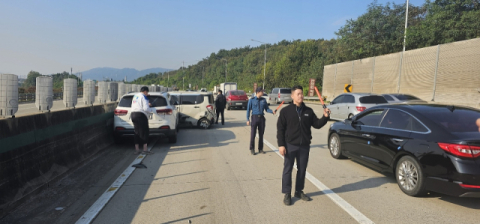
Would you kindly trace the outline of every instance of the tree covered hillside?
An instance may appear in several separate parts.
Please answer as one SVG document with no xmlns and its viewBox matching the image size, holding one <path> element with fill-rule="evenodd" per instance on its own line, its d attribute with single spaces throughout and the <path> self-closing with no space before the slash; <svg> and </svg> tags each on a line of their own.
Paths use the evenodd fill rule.
<svg viewBox="0 0 480 224">
<path fill-rule="evenodd" d="M 393 3 L 382 5 L 375 1 L 369 5 L 366 13 L 355 19 L 348 20 L 345 25 L 336 32 L 337 38 L 329 40 L 320 39 L 314 40 L 296 40 L 290 41 L 284 40 L 274 44 L 267 44 L 267 58 L 265 88 L 270 91 L 273 87 L 288 87 L 298 84 L 307 87 L 309 78 L 315 78 L 317 86 L 321 88 L 324 65 L 402 51 L 403 44 L 405 13 L 405 4 L 398 5 Z M 246 47 L 220 51 L 211 54 L 196 64 L 173 71 L 164 73 L 151 73 L 132 82 L 138 84 L 157 84 L 167 86 L 177 85 L 182 90 L 182 83 L 185 79 L 185 89 L 189 84 L 196 85 L 212 90 L 215 85 L 225 82 L 225 68 L 227 68 L 227 82 L 238 82 L 240 90 L 252 91 L 254 82 L 261 86 L 263 82 L 264 45 L 257 47 Z M 409 6 L 409 21 L 407 35 L 406 50 L 480 37 L 480 0 L 439 0 L 431 1 L 427 0 L 423 6 Z"/>
</svg>

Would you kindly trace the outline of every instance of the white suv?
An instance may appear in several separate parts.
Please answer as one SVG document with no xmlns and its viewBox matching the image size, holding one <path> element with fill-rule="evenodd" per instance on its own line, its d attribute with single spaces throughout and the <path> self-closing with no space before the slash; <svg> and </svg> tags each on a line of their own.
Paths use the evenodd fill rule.
<svg viewBox="0 0 480 224">
<path fill-rule="evenodd" d="M 150 113 L 148 117 L 149 125 L 149 130 L 150 136 L 162 136 L 167 137 L 170 143 L 177 143 L 178 121 L 178 112 L 175 106 L 175 102 L 168 93 L 151 92 L 149 97 L 149 102 L 151 105 L 152 113 Z M 134 128 L 133 123 L 130 117 L 131 111 L 132 98 L 137 93 L 131 93 L 123 95 L 114 113 L 114 133 L 115 141 L 119 142 L 123 136 L 134 136 Z"/>
<path fill-rule="evenodd" d="M 214 123 L 215 119 L 214 104 L 214 100 L 213 93 L 209 92 L 199 92 L 195 93 L 191 92 L 171 92 L 171 96 L 174 102 L 178 102 L 179 105 L 176 105 L 176 109 L 178 110 L 180 115 L 179 122 L 181 125 L 195 126 L 207 129 Z"/>
</svg>

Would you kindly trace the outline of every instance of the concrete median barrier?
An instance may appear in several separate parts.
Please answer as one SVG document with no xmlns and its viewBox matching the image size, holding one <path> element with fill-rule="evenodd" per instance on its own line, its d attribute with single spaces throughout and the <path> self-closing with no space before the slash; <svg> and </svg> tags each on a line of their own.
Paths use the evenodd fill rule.
<svg viewBox="0 0 480 224">
<path fill-rule="evenodd" d="M 47 187 L 49 183 L 63 176 L 107 146 L 113 143 L 113 112 L 117 103 L 110 103 L 102 105 L 57 111 L 14 118 L 0 120 L 0 217 L 4 216 L 9 210 L 35 192 Z"/>
</svg>

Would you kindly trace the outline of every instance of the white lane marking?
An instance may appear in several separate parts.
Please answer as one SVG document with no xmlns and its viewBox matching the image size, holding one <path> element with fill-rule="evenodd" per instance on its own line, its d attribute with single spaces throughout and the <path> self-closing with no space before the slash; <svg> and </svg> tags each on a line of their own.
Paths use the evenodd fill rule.
<svg viewBox="0 0 480 224">
<path fill-rule="evenodd" d="M 97 200 L 83 215 L 75 224 L 87 224 L 91 223 L 94 219 L 100 212 L 123 184 L 126 181 L 136 168 L 131 166 L 142 162 L 146 155 L 139 155 L 129 166 L 112 184 Z M 154 140 L 148 150 L 150 152 L 153 147 L 158 139 Z"/>
<path fill-rule="evenodd" d="M 349 214 L 359 223 L 365 224 L 368 223 L 375 223 L 372 221 L 351 205 L 342 198 L 335 193 L 325 185 L 317 179 L 307 171 L 306 174 L 306 179 L 307 179 L 311 182 L 335 203 Z M 270 143 L 264 139 L 264 144 L 265 144 L 275 152 L 283 159 L 284 158 L 279 152 L 279 150 Z M 295 164 L 295 169 L 298 169 L 297 168 Z M 258 134 L 257 137 L 258 139 Z"/>
</svg>

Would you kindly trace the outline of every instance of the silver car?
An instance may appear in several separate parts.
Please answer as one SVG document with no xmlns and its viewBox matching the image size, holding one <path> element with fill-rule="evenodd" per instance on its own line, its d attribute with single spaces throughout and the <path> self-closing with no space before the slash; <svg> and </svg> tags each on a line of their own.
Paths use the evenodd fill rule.
<svg viewBox="0 0 480 224">
<path fill-rule="evenodd" d="M 337 120 L 342 120 L 350 118 L 367 109 L 371 107 L 375 106 L 379 104 L 388 104 L 388 102 L 383 96 L 379 95 L 372 94 L 366 93 L 345 93 L 338 96 L 327 106 L 331 111 L 331 118 Z"/>
<path fill-rule="evenodd" d="M 383 94 L 382 96 L 391 104 L 404 103 L 402 104 L 411 103 L 429 103 L 416 97 L 411 95 L 405 94 Z"/>
<path fill-rule="evenodd" d="M 274 88 L 272 91 L 272 93 L 268 95 L 268 103 L 271 104 L 276 103 L 274 104 L 279 104 L 283 101 L 288 104 L 288 103 L 292 103 L 293 101 L 291 97 L 291 89 L 289 88 Z"/>
</svg>

